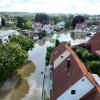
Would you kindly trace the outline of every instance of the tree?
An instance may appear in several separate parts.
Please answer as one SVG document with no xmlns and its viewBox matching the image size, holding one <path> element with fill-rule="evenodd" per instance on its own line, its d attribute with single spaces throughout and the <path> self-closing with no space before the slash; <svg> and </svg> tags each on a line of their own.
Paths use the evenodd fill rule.
<svg viewBox="0 0 100 100">
<path fill-rule="evenodd" d="M 27 29 L 33 28 L 32 27 L 32 21 L 28 20 L 29 21 L 26 21 L 25 25 Z"/>
<path fill-rule="evenodd" d="M 24 28 L 25 24 L 25 19 L 24 21 L 23 17 L 17 17 L 17 27 L 18 27 L 22 29 Z"/>
<path fill-rule="evenodd" d="M 57 39 L 56 38 L 55 46 L 58 46 L 60 43 L 61 42 Z"/>
<path fill-rule="evenodd" d="M 46 36 L 46 32 L 44 30 L 40 30 L 38 36 L 39 34 L 39 39 L 42 39 Z"/>
<path fill-rule="evenodd" d="M 43 13 L 37 13 L 35 16 L 35 21 L 38 22 L 39 22 L 43 24 L 48 24 L 49 22 L 49 16 L 47 14 Z"/>
<path fill-rule="evenodd" d="M 89 50 L 85 50 L 82 54 L 82 58 L 84 62 L 85 60 L 85 62 L 90 60 L 91 56 L 91 54 L 87 51 Z"/>
<path fill-rule="evenodd" d="M 56 24 L 61 21 L 65 21 L 65 18 L 67 17 L 63 16 L 51 16 L 50 18 L 50 22 L 51 21 L 55 22 L 53 23 Z"/>
<path fill-rule="evenodd" d="M 4 26 L 5 26 L 5 19 L 3 18 L 1 18 L 1 25 Z"/>
<path fill-rule="evenodd" d="M 83 52 L 88 51 L 84 48 L 77 48 L 76 52 L 77 54 L 80 58 L 81 60 L 82 58 L 82 56 Z"/>
<path fill-rule="evenodd" d="M 21 46 L 18 44 L 13 43 L 10 43 L 6 44 L 0 45 L 0 81 L 2 81 L 8 78 L 9 77 L 10 77 L 14 74 L 16 73 L 16 69 L 21 65 L 25 63 L 27 58 L 27 54 L 26 51 L 22 50 Z"/>
<path fill-rule="evenodd" d="M 71 25 L 73 19 L 73 15 L 70 14 L 68 18 L 66 16 L 65 27 L 66 28 L 71 29 L 72 28 Z"/>
<path fill-rule="evenodd" d="M 92 73 L 98 74 L 100 77 L 100 61 L 92 61 L 89 63 L 89 67 Z"/>
<path fill-rule="evenodd" d="M 74 29 L 76 25 L 76 24 L 80 23 L 84 23 L 85 21 L 85 20 L 84 16 L 78 15 L 79 16 L 75 16 L 72 21 L 72 25 Z"/>
<path fill-rule="evenodd" d="M 14 42 L 20 44 L 20 46 L 21 46 L 23 50 L 27 51 L 32 48 L 34 47 L 34 43 L 33 43 L 32 39 L 31 39 L 26 36 L 22 35 L 17 35 L 19 36 L 14 35 L 10 40 L 10 42 Z"/>
</svg>

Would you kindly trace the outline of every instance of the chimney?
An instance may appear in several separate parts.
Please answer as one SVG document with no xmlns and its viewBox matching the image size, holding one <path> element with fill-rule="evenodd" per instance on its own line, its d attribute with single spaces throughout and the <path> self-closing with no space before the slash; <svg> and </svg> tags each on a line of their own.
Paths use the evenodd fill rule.
<svg viewBox="0 0 100 100">
<path fill-rule="evenodd" d="M 68 58 L 67 61 L 67 68 L 71 67 L 70 66 L 70 58 Z"/>
</svg>

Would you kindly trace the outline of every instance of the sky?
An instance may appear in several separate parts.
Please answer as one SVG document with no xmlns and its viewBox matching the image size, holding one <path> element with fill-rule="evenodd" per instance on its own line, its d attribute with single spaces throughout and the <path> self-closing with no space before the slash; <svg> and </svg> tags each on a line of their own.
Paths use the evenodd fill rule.
<svg viewBox="0 0 100 100">
<path fill-rule="evenodd" d="M 53 13 L 79 13 L 94 14 L 100 14 L 100 0 L 0 0 L 0 11 L 9 11 L 14 12 L 12 11 L 23 12 L 29 12 L 34 13 L 38 12 Z"/>
</svg>

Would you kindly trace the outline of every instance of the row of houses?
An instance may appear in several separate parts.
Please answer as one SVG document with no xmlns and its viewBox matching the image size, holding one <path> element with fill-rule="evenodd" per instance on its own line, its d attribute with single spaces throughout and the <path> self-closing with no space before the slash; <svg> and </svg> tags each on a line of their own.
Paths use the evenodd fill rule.
<svg viewBox="0 0 100 100">
<path fill-rule="evenodd" d="M 39 38 L 39 32 L 44 31 L 47 35 L 50 34 L 56 33 L 55 29 L 56 30 L 59 29 L 57 30 L 62 29 L 65 27 L 65 22 L 63 21 L 58 23 L 56 25 L 46 24 L 43 25 L 39 22 L 33 22 L 32 25 L 32 29 L 26 30 L 28 29 L 24 30 L 21 30 L 22 34 L 23 33 L 34 40 L 38 40 Z"/>
<path fill-rule="evenodd" d="M 62 22 L 58 22 L 56 25 L 46 24 L 42 25 L 41 23 L 37 22 L 33 22 L 32 24 L 32 28 L 35 30 L 43 30 L 48 34 L 52 33 L 55 29 L 59 29 L 57 30 L 62 29 L 65 27 L 65 22 L 64 21 L 60 21 Z"/>
<path fill-rule="evenodd" d="M 51 70 L 52 75 L 51 80 L 52 81 L 50 95 L 50 100 L 100 100 L 100 79 L 98 75 L 90 73 L 89 71 L 83 63 L 78 57 L 72 49 L 64 42 L 63 42 L 53 50 L 51 58 L 51 66 L 52 72 Z M 98 32 L 87 42 L 90 43 L 92 50 L 100 54 L 100 32 Z"/>
</svg>

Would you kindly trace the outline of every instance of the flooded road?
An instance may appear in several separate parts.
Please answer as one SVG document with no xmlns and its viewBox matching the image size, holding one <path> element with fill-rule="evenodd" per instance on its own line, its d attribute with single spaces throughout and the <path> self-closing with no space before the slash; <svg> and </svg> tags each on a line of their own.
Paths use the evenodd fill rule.
<svg viewBox="0 0 100 100">
<path fill-rule="evenodd" d="M 42 100 L 41 96 L 42 96 L 43 79 L 43 74 L 40 73 L 43 72 L 44 72 L 45 68 L 45 61 L 46 49 L 48 46 L 52 46 L 55 44 L 53 43 L 52 43 L 48 40 L 47 40 L 41 45 L 38 44 L 40 43 L 36 43 L 34 48 L 30 51 L 28 53 L 28 59 L 32 61 L 35 65 L 36 66 L 36 70 L 35 73 L 32 74 L 28 77 L 27 78 L 30 89 L 29 87 L 28 95 L 27 93 L 24 98 L 21 100 Z M 61 34 L 59 35 L 55 34 L 52 38 L 56 39 L 55 38 L 59 39 L 60 42 L 65 41 L 70 41 L 71 44 L 74 45 L 88 41 L 90 37 L 85 37 L 81 38 L 77 37 L 80 39 L 75 38 L 77 39 L 73 38 L 75 39 L 73 39 L 70 33 L 66 33 L 68 34 Z"/>
<path fill-rule="evenodd" d="M 40 47 L 38 43 L 36 43 L 34 48 L 30 51 L 29 50 L 29 54 L 27 55 L 29 55 L 28 59 L 32 61 L 35 65 L 36 66 L 36 70 L 35 73 L 31 74 L 32 75 L 27 78 L 30 88 L 29 89 L 28 95 L 27 93 L 26 96 L 21 100 L 41 100 L 43 83 L 43 74 L 42 76 L 41 72 L 44 72 L 45 66 L 45 60 L 46 50 L 47 46 L 52 46 L 53 44 L 48 41 L 46 41 L 45 44 L 44 44 L 41 46 Z"/>
</svg>

